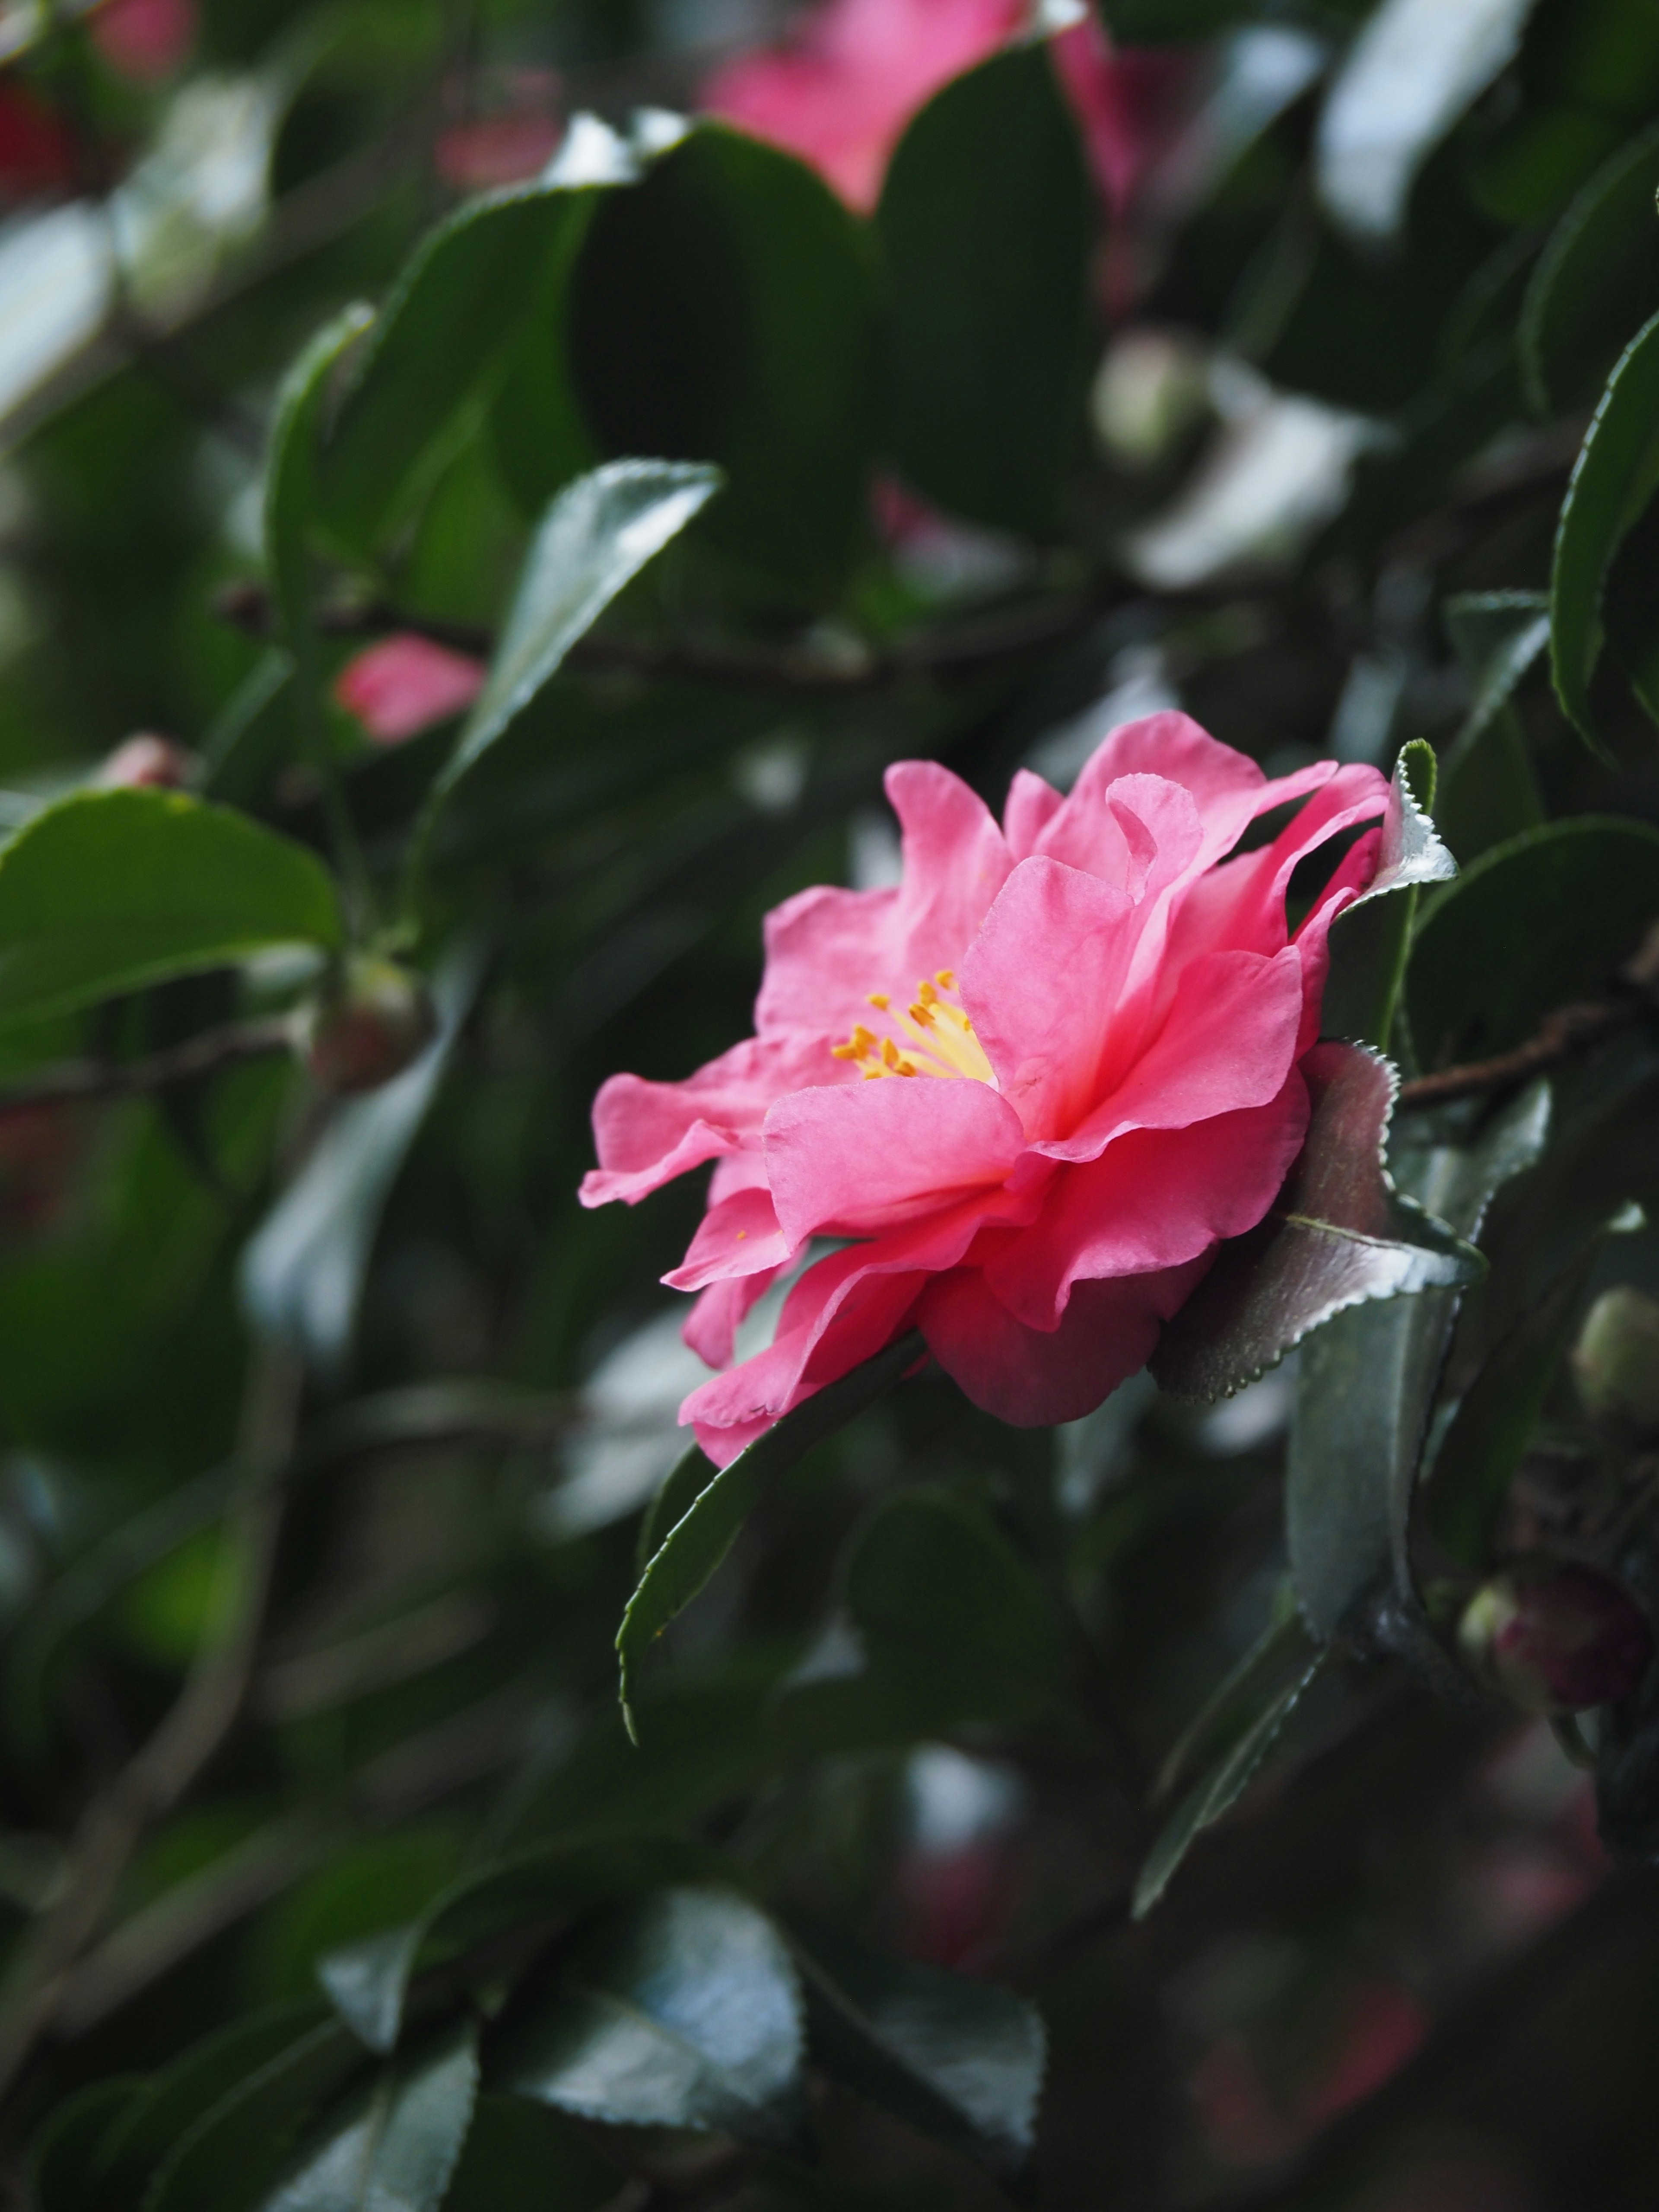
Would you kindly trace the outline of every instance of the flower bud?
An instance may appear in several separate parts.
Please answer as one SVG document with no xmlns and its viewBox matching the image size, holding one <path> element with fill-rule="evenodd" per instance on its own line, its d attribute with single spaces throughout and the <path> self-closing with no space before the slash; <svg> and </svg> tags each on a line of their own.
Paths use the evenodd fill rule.
<svg viewBox="0 0 1659 2212">
<path fill-rule="evenodd" d="M 1605 1292 L 1590 1306 L 1571 1358 L 1580 1400 L 1590 1419 L 1603 1426 L 1635 1436 L 1659 1432 L 1659 1301 L 1632 1287 L 1619 1286 Z"/>
<path fill-rule="evenodd" d="M 303 1018 L 300 1044 L 308 1071 L 321 1089 L 333 1095 L 349 1095 L 375 1090 L 398 1076 L 420 1055 L 435 1031 L 435 1016 L 427 988 L 420 978 L 390 960 L 359 955 L 349 963 L 340 984 L 313 1004 Z"/>
<path fill-rule="evenodd" d="M 1466 1607 L 1458 1632 L 1459 1648 L 1472 1673 L 1487 1686 L 1528 1712 L 1562 1715 L 1621 1699 L 1638 1686 L 1653 1650 L 1653 1634 L 1649 1622 L 1624 1586 L 1606 1573 L 1583 1565 L 1543 1559 L 1518 1562 L 1486 1583 Z"/>
<path fill-rule="evenodd" d="M 188 786 L 196 765 L 194 755 L 173 739 L 154 732 L 143 732 L 131 736 L 108 755 L 99 769 L 94 781 L 101 787 L 179 789 Z"/>
</svg>

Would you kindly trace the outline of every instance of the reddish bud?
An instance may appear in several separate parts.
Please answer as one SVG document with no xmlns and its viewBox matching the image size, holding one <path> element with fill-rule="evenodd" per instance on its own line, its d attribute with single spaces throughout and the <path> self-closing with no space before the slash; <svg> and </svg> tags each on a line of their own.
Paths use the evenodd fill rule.
<svg viewBox="0 0 1659 2212">
<path fill-rule="evenodd" d="M 334 1095 L 350 1095 L 378 1089 L 404 1071 L 425 1048 L 435 1030 L 435 1016 L 428 991 L 421 979 L 391 961 L 363 956 L 350 961 L 341 987 L 318 1000 L 303 1020 L 301 1047 L 309 1072 L 321 1089 Z"/>
<path fill-rule="evenodd" d="M 1659 1302 L 1631 1286 L 1620 1286 L 1604 1292 L 1590 1307 L 1572 1352 L 1571 1364 L 1581 1401 L 1592 1421 L 1635 1437 L 1659 1432 Z"/>
<path fill-rule="evenodd" d="M 193 754 L 174 740 L 153 732 L 138 732 L 126 739 L 106 757 L 97 772 L 95 781 L 100 787 L 179 789 L 188 786 L 197 764 Z"/>
<path fill-rule="evenodd" d="M 1486 1583 L 1469 1603 L 1460 1623 L 1458 1645 L 1472 1672 L 1489 1687 L 1527 1711 L 1542 1714 L 1571 1713 L 1618 1700 L 1633 1692 L 1643 1678 L 1653 1650 L 1652 1627 L 1626 1589 L 1612 1577 L 1582 1564 L 1540 1560 L 1518 1562 Z"/>
<path fill-rule="evenodd" d="M 385 745 L 399 744 L 424 729 L 461 713 L 471 705 L 482 689 L 486 672 L 483 662 L 453 651 L 418 635 L 398 633 L 356 655 L 341 671 L 333 687 L 337 702 L 361 722 L 370 739 Z"/>
</svg>

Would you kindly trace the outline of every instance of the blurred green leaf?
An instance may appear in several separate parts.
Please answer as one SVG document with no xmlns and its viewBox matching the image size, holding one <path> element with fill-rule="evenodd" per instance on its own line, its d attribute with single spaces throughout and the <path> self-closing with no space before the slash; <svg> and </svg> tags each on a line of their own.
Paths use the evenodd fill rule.
<svg viewBox="0 0 1659 2212">
<path fill-rule="evenodd" d="M 230 965 L 271 945 L 305 943 L 336 948 L 343 934 L 338 905 L 330 877 L 309 851 L 230 811 L 154 790 L 82 791 L 45 810 L 0 850 L 0 1025 L 95 1002 L 171 976 Z"/>
<path fill-rule="evenodd" d="M 1560 1005 L 1602 994 L 1659 911 L 1659 831 L 1631 819 L 1588 816 L 1540 826 L 1481 854 L 1455 881 L 1425 899 L 1412 950 L 1406 997 L 1411 1034 L 1423 1066 L 1429 1068 L 1485 1058 L 1521 1044 L 1534 1033 L 1544 1015 Z"/>
<path fill-rule="evenodd" d="M 866 488 L 874 434 L 876 267 L 867 235 L 820 177 L 793 155 L 715 123 L 695 125 L 634 190 L 611 197 L 592 226 L 571 280 L 570 350 L 586 413 L 609 452 L 718 464 L 726 489 L 701 534 L 773 596 L 832 595 L 867 535 Z"/>
<path fill-rule="evenodd" d="M 1325 1042 L 1301 1062 L 1314 1104 L 1307 1139 L 1273 1209 L 1259 1228 L 1224 1246 L 1210 1273 L 1162 1335 L 1151 1367 L 1162 1386 L 1180 1396 L 1212 1400 L 1231 1394 L 1263 1372 L 1310 1333 L 1351 1307 L 1472 1281 L 1480 1274 L 1479 1258 L 1443 1223 L 1400 1197 L 1382 1162 L 1396 1083 L 1390 1063 L 1355 1045 Z"/>
<path fill-rule="evenodd" d="M 1659 130 L 1649 129 L 1626 146 L 1581 190 L 1555 227 L 1534 270 L 1522 307 L 1518 338 L 1528 398 L 1536 412 L 1547 417 L 1593 399 L 1628 340 L 1659 302 L 1654 293 L 1659 225 L 1654 198 L 1659 185 Z"/>
<path fill-rule="evenodd" d="M 578 2129 L 553 2111 L 519 2098 L 486 2094 L 478 2098 L 471 2127 L 445 2204 L 445 2212 L 600 2212 L 616 2198 L 623 2180 L 617 2168 L 607 2163 Z"/>
<path fill-rule="evenodd" d="M 498 2062 L 502 2081 L 515 2094 L 604 2123 L 714 2130 L 777 2151 L 800 2148 L 805 2129 L 801 1993 L 788 1950 L 773 1924 L 754 1907 L 726 1891 L 685 1887 L 659 1892 L 585 1939 L 563 1963 L 553 1988 L 506 2035 Z"/>
<path fill-rule="evenodd" d="M 1621 543 L 1659 488 L 1659 319 L 1656 314 L 1630 343 L 1613 368 L 1576 463 L 1558 526 L 1551 581 L 1552 665 L 1556 690 L 1565 712 L 1594 750 L 1603 751 L 1591 705 L 1590 685 L 1603 645 L 1602 599 L 1607 576 Z"/>
<path fill-rule="evenodd" d="M 885 455 L 906 485 L 952 514 L 975 523 L 1044 537 L 1060 526 L 1066 482 L 1084 451 L 1084 398 L 1090 340 L 1089 281 L 1096 213 L 1074 125 L 1061 98 L 1046 46 L 1036 41 L 998 55 L 948 84 L 910 122 L 891 160 L 875 221 L 889 267 L 891 295 L 884 433 Z"/>
<path fill-rule="evenodd" d="M 1524 733 L 1510 702 L 1516 690 L 1549 645 L 1548 600 L 1543 593 L 1510 591 L 1457 595 L 1445 603 L 1446 628 L 1474 696 L 1468 713 L 1442 759 L 1437 819 L 1453 851 L 1465 860 L 1542 822 L 1545 814 Z"/>
<path fill-rule="evenodd" d="M 362 2063 L 362 2047 L 340 2023 L 326 2021 L 296 2036 L 274 2055 L 258 2062 L 233 2086 L 198 2106 L 159 2165 L 143 2199 L 143 2212 L 252 2212 L 276 2179 L 295 2141 L 311 2113 L 339 2089 Z"/>
<path fill-rule="evenodd" d="M 809 2045 L 813 2059 L 830 2076 L 932 2137 L 975 2160 L 1000 2179 L 1018 2185 L 1028 2174 L 1046 2059 L 1046 2037 L 1041 2015 L 1028 2001 L 990 1985 L 882 1954 L 825 1925 L 798 1922 L 794 1930 L 794 1952 L 805 1996 Z"/>
<path fill-rule="evenodd" d="M 617 1636 L 622 1705 L 632 1734 L 631 1705 L 640 1670 L 653 1641 L 716 1572 L 765 1484 L 788 1472 L 806 1453 L 842 1428 L 924 1355 L 921 1342 L 913 1333 L 809 1398 L 707 1481 L 647 1563 L 624 1612 Z"/>
<path fill-rule="evenodd" d="M 97 2177 L 110 2133 L 132 2100 L 144 2091 L 142 2077 L 118 2076 L 101 2081 L 76 2091 L 58 2104 L 32 2147 L 29 2163 L 29 2201 L 38 2212 L 91 2212 L 97 2202 Z"/>
<path fill-rule="evenodd" d="M 373 310 L 356 303 L 343 311 L 314 336 L 289 368 L 277 395 L 267 453 L 264 496 L 264 529 L 266 563 L 280 635 L 300 669 L 301 684 L 313 682 L 316 632 L 313 593 L 313 549 L 319 520 L 318 447 L 330 395 L 342 361 L 373 324 Z"/>
<path fill-rule="evenodd" d="M 456 2025 L 357 2093 L 344 2111 L 331 2114 L 319 2136 L 296 2154 L 290 2171 L 264 2201 L 261 2212 L 436 2212 L 445 2199 L 471 2121 L 478 2077 L 477 2030 L 471 2021 Z"/>
</svg>

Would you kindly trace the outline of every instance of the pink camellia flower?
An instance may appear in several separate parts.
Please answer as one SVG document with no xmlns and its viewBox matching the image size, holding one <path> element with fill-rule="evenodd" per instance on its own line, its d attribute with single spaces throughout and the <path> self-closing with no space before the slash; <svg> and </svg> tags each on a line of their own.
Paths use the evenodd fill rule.
<svg viewBox="0 0 1659 2212">
<path fill-rule="evenodd" d="M 914 1327 L 974 1402 L 1014 1425 L 1049 1425 L 1084 1415 L 1150 1357 L 1160 1329 L 1205 1273 L 1218 1244 L 1261 1219 L 1301 1144 L 1310 1109 L 1298 1061 L 1316 1039 L 1330 924 L 1375 872 L 1377 832 L 1357 839 L 1294 933 L 1287 927 L 1285 890 L 1297 862 L 1336 835 L 1383 814 L 1388 785 L 1373 768 L 1324 762 L 1277 781 L 1176 712 L 1121 726 L 1097 750 L 1067 798 L 1028 771 L 1015 776 L 1001 828 L 973 793 L 942 765 L 911 761 L 889 769 L 886 787 L 902 828 L 903 881 L 892 890 L 807 890 L 770 914 L 755 1035 L 678 1084 L 612 1077 L 593 1109 L 599 1167 L 584 1180 L 583 1203 L 635 1202 L 671 1178 L 715 1160 L 708 1210 L 671 1286 L 701 1292 L 684 1335 L 712 1367 L 731 1360 L 737 1322 L 814 1239 L 846 1240 L 803 1272 L 787 1297 L 771 1346 L 693 1391 L 680 1415 L 721 1466 L 794 1406 Z M 1272 842 L 1236 855 L 1242 834 L 1261 814 L 1301 798 L 1308 802 Z"/>
<path fill-rule="evenodd" d="M 414 633 L 397 633 L 354 657 L 338 673 L 333 688 L 336 701 L 362 723 L 368 736 L 378 744 L 392 746 L 466 709 L 479 695 L 486 672 L 483 663 Z"/>
<path fill-rule="evenodd" d="M 1021 30 L 1030 13 L 1027 0 L 823 0 L 787 44 L 742 56 L 717 71 L 703 88 L 702 106 L 754 135 L 795 153 L 819 171 L 852 207 L 866 213 L 876 204 L 890 155 L 911 116 L 951 78 L 985 59 Z M 1097 185 L 1120 214 L 1164 143 L 1195 78 L 1192 50 L 1115 52 L 1093 15 L 1051 40 L 1059 77 L 1074 110 Z"/>
</svg>

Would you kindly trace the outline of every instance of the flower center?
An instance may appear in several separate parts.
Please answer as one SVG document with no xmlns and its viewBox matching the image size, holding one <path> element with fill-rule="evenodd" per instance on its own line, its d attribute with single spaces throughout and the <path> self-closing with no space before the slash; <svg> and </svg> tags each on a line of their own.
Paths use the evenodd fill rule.
<svg viewBox="0 0 1659 2212">
<path fill-rule="evenodd" d="M 889 1018 L 890 1026 L 902 1033 L 903 1044 L 858 1024 L 846 1042 L 831 1048 L 834 1057 L 853 1062 L 866 1080 L 888 1076 L 965 1077 L 994 1084 L 994 1071 L 973 1031 L 970 1020 L 960 1006 L 953 971 L 943 969 L 932 981 L 918 981 L 915 1002 L 895 1014 L 890 994 L 870 993 L 867 1003 Z"/>
</svg>

